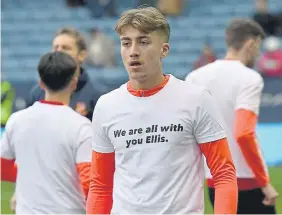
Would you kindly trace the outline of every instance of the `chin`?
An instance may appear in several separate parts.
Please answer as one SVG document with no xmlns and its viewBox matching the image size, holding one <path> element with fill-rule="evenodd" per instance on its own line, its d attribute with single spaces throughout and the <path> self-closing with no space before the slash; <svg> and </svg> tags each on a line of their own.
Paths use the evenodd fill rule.
<svg viewBox="0 0 282 215">
<path fill-rule="evenodd" d="M 130 72 L 130 79 L 133 80 L 137 81 L 138 82 L 142 82 L 146 81 L 147 77 L 147 75 L 142 72 L 137 73 L 139 72 Z"/>
</svg>

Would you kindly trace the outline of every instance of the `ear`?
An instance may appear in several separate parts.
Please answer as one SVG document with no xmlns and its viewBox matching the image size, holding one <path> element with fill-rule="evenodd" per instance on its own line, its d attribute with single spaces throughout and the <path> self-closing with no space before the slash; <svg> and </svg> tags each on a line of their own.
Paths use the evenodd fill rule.
<svg viewBox="0 0 282 215">
<path fill-rule="evenodd" d="M 249 39 L 245 42 L 244 47 L 246 50 L 252 49 L 252 48 L 256 42 L 254 39 L 251 38 Z"/>
<path fill-rule="evenodd" d="M 79 52 L 78 57 L 79 63 L 83 63 L 87 57 L 87 52 L 88 51 L 84 50 Z"/>
<path fill-rule="evenodd" d="M 74 91 L 77 89 L 78 78 L 79 77 L 75 75 L 72 79 L 72 80 L 70 84 L 71 90 Z"/>
<path fill-rule="evenodd" d="M 164 58 L 168 56 L 169 50 L 170 48 L 169 43 L 163 43 L 162 51 L 161 56 L 161 58 Z"/>
<path fill-rule="evenodd" d="M 39 83 L 39 85 L 41 89 L 45 90 L 46 88 L 46 87 L 42 80 L 40 78 Z"/>
</svg>

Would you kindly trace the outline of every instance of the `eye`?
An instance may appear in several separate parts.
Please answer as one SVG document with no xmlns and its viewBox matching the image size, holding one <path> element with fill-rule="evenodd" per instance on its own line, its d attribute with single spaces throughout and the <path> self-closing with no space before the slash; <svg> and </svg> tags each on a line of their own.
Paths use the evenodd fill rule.
<svg viewBox="0 0 282 215">
<path fill-rule="evenodd" d="M 140 44 L 143 45 L 147 45 L 148 43 L 148 41 L 140 41 Z"/>
<path fill-rule="evenodd" d="M 122 46 L 129 46 L 129 42 L 122 42 Z"/>
<path fill-rule="evenodd" d="M 65 50 L 71 50 L 71 47 L 67 46 L 66 46 L 61 47 Z"/>
</svg>

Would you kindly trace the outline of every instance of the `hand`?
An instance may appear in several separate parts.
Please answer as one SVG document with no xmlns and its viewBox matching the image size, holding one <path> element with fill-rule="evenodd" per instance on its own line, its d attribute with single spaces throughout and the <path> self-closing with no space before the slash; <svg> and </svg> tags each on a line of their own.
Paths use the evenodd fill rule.
<svg viewBox="0 0 282 215">
<path fill-rule="evenodd" d="M 14 193 L 10 200 L 10 208 L 14 213 L 16 210 L 16 197 L 15 193 Z"/>
<path fill-rule="evenodd" d="M 269 184 L 267 185 L 261 189 L 263 193 L 265 196 L 264 201 L 263 199 L 263 204 L 267 206 L 274 206 L 276 200 L 279 195 L 277 191 L 275 189 L 271 184 Z"/>
</svg>

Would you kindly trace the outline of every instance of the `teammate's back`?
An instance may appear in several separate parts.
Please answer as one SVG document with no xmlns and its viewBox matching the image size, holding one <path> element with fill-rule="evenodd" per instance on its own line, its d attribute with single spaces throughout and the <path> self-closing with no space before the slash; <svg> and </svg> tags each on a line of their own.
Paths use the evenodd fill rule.
<svg viewBox="0 0 282 215">
<path fill-rule="evenodd" d="M 11 208 L 18 214 L 29 214 L 33 213 L 46 214 L 80 214 L 85 213 L 86 197 L 88 193 L 90 177 L 92 133 L 90 120 L 77 113 L 69 107 L 70 99 L 71 95 L 76 88 L 79 74 L 79 68 L 76 61 L 68 54 L 57 52 L 45 54 L 41 59 L 38 68 L 40 79 L 40 86 L 45 90 L 45 99 L 35 103 L 30 107 L 12 114 L 6 125 L 4 134 L 1 139 L 1 162 L 3 159 L 6 163 L 17 164 L 17 172 L 15 196 L 16 200 L 16 207 Z M 6 172 L 1 170 L 1 174 Z"/>
<path fill-rule="evenodd" d="M 89 162 L 91 154 L 86 151 L 89 147 L 91 143 L 91 125 L 90 121 L 76 113 L 68 106 L 49 104 L 37 102 L 34 105 L 25 110 L 19 112 L 12 116 L 7 128 L 13 134 L 7 133 L 9 137 L 9 142 L 14 151 L 18 168 L 17 182 L 16 184 L 17 212 L 32 213 L 83 213 L 85 209 L 85 196 L 80 185 L 79 177 L 76 166 L 77 162 Z M 87 137 L 89 144 L 85 143 Z M 80 156 L 85 153 L 85 157 Z"/>
<path fill-rule="evenodd" d="M 248 93 L 255 92 L 255 90 L 261 90 L 263 86 L 263 80 L 260 75 L 255 71 L 247 67 L 240 62 L 236 60 L 216 60 L 216 61 L 198 69 L 192 72 L 186 77 L 186 81 L 190 81 L 196 84 L 198 84 L 208 89 L 214 97 L 218 105 L 221 109 L 221 112 L 224 118 L 225 123 L 230 126 L 226 126 L 228 134 L 228 138 L 234 139 L 233 131 L 233 127 L 235 114 L 235 110 L 240 108 L 244 108 L 240 100 L 247 99 Z M 260 101 L 259 92 L 258 94 L 257 101 Z M 258 113 L 257 108 L 254 112 Z"/>
<path fill-rule="evenodd" d="M 224 121 L 224 127 L 228 137 L 228 141 L 232 152 L 232 157 L 236 167 L 237 177 L 241 177 L 250 178 L 254 177 L 245 160 L 236 141 L 234 133 L 234 123 L 236 110 L 241 109 L 245 109 L 250 110 L 258 114 L 258 106 L 260 99 L 260 93 L 263 87 L 263 80 L 257 72 L 247 67 L 237 60 L 218 60 L 192 72 L 187 76 L 186 80 L 202 86 L 208 89 L 214 98 L 221 111 Z M 211 178 L 210 173 L 208 178 Z M 243 168 L 244 165 L 247 168 Z"/>
</svg>

